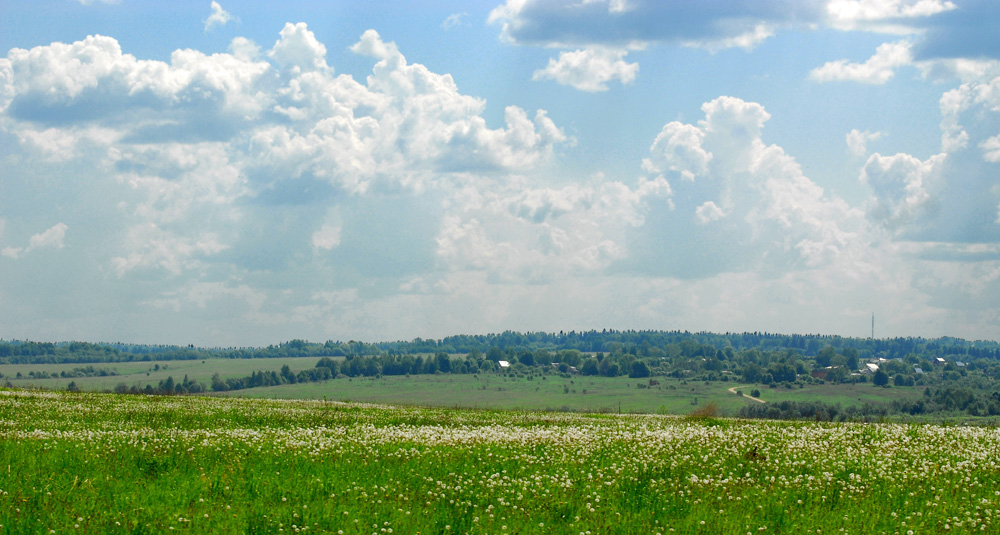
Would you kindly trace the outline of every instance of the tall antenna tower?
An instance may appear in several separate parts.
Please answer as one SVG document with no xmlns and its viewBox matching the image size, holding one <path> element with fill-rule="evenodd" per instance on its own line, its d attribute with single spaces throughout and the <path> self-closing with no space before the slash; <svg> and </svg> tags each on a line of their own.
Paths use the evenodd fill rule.
<svg viewBox="0 0 1000 535">
<path fill-rule="evenodd" d="M 872 324 L 871 339 L 874 340 L 874 332 L 875 320 L 875 316 L 873 312 L 872 314 Z"/>
</svg>

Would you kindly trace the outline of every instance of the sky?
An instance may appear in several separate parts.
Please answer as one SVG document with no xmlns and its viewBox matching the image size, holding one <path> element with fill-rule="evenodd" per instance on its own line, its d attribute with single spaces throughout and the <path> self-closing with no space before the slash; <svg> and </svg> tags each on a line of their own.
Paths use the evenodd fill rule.
<svg viewBox="0 0 1000 535">
<path fill-rule="evenodd" d="M 282 1 L 0 0 L 0 338 L 256 347 L 294 339 L 388 341 L 500 332 L 630 329 L 824 334 L 863 337 L 874 335 L 1000 340 L 1000 31 L 1000 3 L 978 0 L 705 0 Z"/>
</svg>

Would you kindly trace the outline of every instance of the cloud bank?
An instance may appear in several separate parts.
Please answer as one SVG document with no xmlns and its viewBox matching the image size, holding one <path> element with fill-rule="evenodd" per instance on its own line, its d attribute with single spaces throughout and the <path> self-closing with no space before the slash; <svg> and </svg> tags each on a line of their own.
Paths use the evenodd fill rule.
<svg viewBox="0 0 1000 535">
<path fill-rule="evenodd" d="M 827 0 L 756 2 L 751 1 L 705 2 L 634 0 L 595 0 L 582 3 L 570 0 L 509 0 L 491 11 L 487 22 L 500 27 L 500 39 L 513 45 L 568 49 L 535 73 L 534 79 L 550 79 L 583 91 L 604 91 L 606 82 L 618 77 L 624 85 L 631 82 L 639 68 L 638 62 L 624 63 L 624 51 L 614 58 L 609 51 L 676 45 L 696 47 L 713 52 L 733 48 L 751 50 L 780 31 L 807 32 L 825 28 L 909 37 L 881 44 L 867 61 L 858 63 L 845 59 L 832 60 L 812 70 L 811 77 L 818 82 L 850 81 L 868 84 L 885 84 L 901 66 L 918 65 L 928 76 L 955 75 L 983 69 L 982 62 L 1000 59 L 1000 40 L 994 22 L 1000 14 L 1000 8 L 988 0 L 955 2 L 948 0 Z"/>
<path fill-rule="evenodd" d="M 547 109 L 527 109 L 502 101 L 490 120 L 485 99 L 463 93 L 453 77 L 408 59 L 396 44 L 373 30 L 364 31 L 348 49 L 371 64 L 364 80 L 337 72 L 324 45 L 305 23 L 287 23 L 269 47 L 237 37 L 224 54 L 178 49 L 165 61 L 136 58 L 109 35 L 10 51 L 0 62 L 0 132 L 8 149 L 0 223 L 0 321 L 16 332 L 45 332 L 54 337 L 233 344 L 266 343 L 297 337 L 375 339 L 443 336 L 456 333 L 575 328 L 692 328 L 737 331 L 778 324 L 783 331 L 843 332 L 877 308 L 902 332 L 997 333 L 1000 271 L 994 244 L 1000 241 L 1000 195 L 995 180 L 1000 153 L 1000 78 L 981 71 L 940 97 L 940 150 L 930 155 L 869 152 L 880 133 L 857 129 L 844 134 L 865 200 L 853 204 L 817 183 L 787 149 L 768 141 L 768 126 L 788 119 L 759 103 L 730 94 L 707 97 L 696 118 L 658 122 L 626 178 L 609 179 L 598 170 L 586 176 L 552 176 L 574 140 Z M 533 76 L 596 93 L 629 85 L 639 69 L 625 57 L 650 42 L 749 48 L 780 28 L 818 23 L 883 32 L 907 32 L 921 21 L 960 10 L 947 2 L 748 2 L 741 17 L 698 3 L 669 4 L 673 17 L 654 17 L 664 3 L 621 1 L 584 3 L 572 23 L 565 21 L 566 2 L 508 2 L 490 16 L 513 44 L 570 46 Z M 835 60 L 813 71 L 812 80 L 887 84 L 896 68 L 921 61 L 926 43 L 896 38 L 863 64 Z M 63 307 L 50 286 L 80 304 Z"/>
</svg>

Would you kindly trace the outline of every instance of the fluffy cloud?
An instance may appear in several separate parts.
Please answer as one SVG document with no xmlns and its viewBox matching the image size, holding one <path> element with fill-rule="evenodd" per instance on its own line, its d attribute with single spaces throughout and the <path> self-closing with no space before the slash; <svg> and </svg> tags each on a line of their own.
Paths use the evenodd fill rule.
<svg viewBox="0 0 1000 535">
<path fill-rule="evenodd" d="M 546 160 L 567 137 L 542 109 L 530 114 L 517 106 L 507 106 L 501 128 L 489 128 L 483 116 L 485 101 L 461 93 L 451 76 L 407 61 L 393 42 L 384 42 L 375 31 L 365 32 L 351 50 L 376 59 L 371 75 L 361 83 L 346 75 L 336 76 L 326 60 L 326 48 L 304 24 L 287 24 L 268 52 L 242 37 L 234 40 L 229 54 L 206 55 L 194 50 L 176 50 L 168 62 L 142 60 L 125 53 L 111 37 L 93 36 L 71 44 L 55 43 L 29 50 L 13 49 L 0 63 L 0 94 L 6 95 L 3 127 L 40 166 L 86 161 L 92 166 L 84 177 L 106 199 L 116 220 L 112 239 L 103 249 L 102 269 L 124 280 L 163 278 L 162 296 L 151 296 L 143 302 L 169 310 L 186 302 L 175 297 L 190 277 L 224 277 L 254 273 L 265 296 L 270 285 L 284 284 L 284 273 L 310 268 L 311 275 L 293 277 L 291 285 L 306 287 L 335 272 L 334 286 L 366 285 L 385 291 L 434 266 L 435 241 L 449 231 L 445 211 L 463 210 L 453 191 L 500 188 L 508 173 L 532 169 Z M 28 247 L 6 247 L 4 256 L 21 258 L 34 249 L 59 246 L 66 224 L 33 237 Z M 563 247 L 568 227 L 535 234 L 529 248 Z M 517 219 L 508 201 L 493 193 L 495 217 Z M 572 247 L 586 248 L 582 237 Z"/>
<path fill-rule="evenodd" d="M 869 29 L 886 32 L 911 33 L 915 30 L 905 25 L 915 23 L 911 19 L 921 19 L 956 9 L 956 3 L 946 0 L 830 0 L 826 6 L 829 24 L 836 28 L 845 30 L 860 29 Z"/>
<path fill-rule="evenodd" d="M 870 84 L 885 84 L 902 65 L 916 65 L 927 77 L 970 77 L 987 70 L 996 71 L 1000 38 L 992 24 L 1000 11 L 994 2 L 971 0 L 960 2 L 945 0 L 841 0 L 794 2 L 728 2 L 725 6 L 702 2 L 631 0 L 594 0 L 581 3 L 569 0 L 509 0 L 491 12 L 488 22 L 501 25 L 501 38 L 511 44 L 577 49 L 563 52 L 544 68 L 535 71 L 534 78 L 550 78 L 585 91 L 604 90 L 606 81 L 619 77 L 625 84 L 638 68 L 638 63 L 625 63 L 621 57 L 594 54 L 593 49 L 619 50 L 665 44 L 702 47 L 711 51 L 737 47 L 750 50 L 783 28 L 815 29 L 824 26 L 846 31 L 864 31 L 908 36 L 906 40 L 882 44 L 867 61 L 855 64 L 846 59 L 829 61 L 810 73 L 816 81 L 853 81 Z"/>
<path fill-rule="evenodd" d="M 768 3 L 746 1 L 730 2 L 726 6 L 697 2 L 637 0 L 595 0 L 582 3 L 570 0 L 509 0 L 489 13 L 488 23 L 501 25 L 501 39 L 512 44 L 577 49 L 562 52 L 544 67 L 533 72 L 533 80 L 550 79 L 583 91 L 605 91 L 608 82 L 616 79 L 627 85 L 635 79 L 639 66 L 636 62 L 629 63 L 623 59 L 629 49 L 640 49 L 654 43 L 679 44 L 704 48 L 711 51 L 739 47 L 749 50 L 772 35 L 777 27 L 801 24 L 816 20 L 823 13 L 817 2 L 790 2 Z"/>
<path fill-rule="evenodd" d="M 60 222 L 46 230 L 30 237 L 29 244 L 25 247 L 6 247 L 0 250 L 1 255 L 9 258 L 17 259 L 36 250 L 46 248 L 63 249 L 65 234 L 68 228 L 66 224 Z M 2 220 L 0 220 L 0 236 L 3 229 Z"/>
<path fill-rule="evenodd" d="M 219 26 L 223 26 L 235 18 L 230 13 L 224 10 L 218 2 L 213 0 L 210 5 L 212 12 L 205 21 L 204 30 L 206 33 L 215 27 Z"/>
<path fill-rule="evenodd" d="M 702 224 L 706 224 L 723 218 L 726 214 L 712 201 L 707 201 L 696 208 L 695 213 L 697 220 Z"/>
<path fill-rule="evenodd" d="M 449 30 L 455 27 L 459 26 L 463 24 L 463 19 L 468 16 L 468 13 L 455 13 L 450 15 L 442 22 L 441 27 L 445 30 Z"/>
<path fill-rule="evenodd" d="M 291 170 L 291 176 L 314 175 L 354 192 L 364 192 L 375 183 L 401 185 L 418 189 L 426 188 L 436 172 L 490 172 L 530 168 L 549 156 L 555 146 L 567 138 L 542 109 L 530 117 L 525 110 L 514 106 L 506 107 L 504 128 L 490 129 L 482 117 L 485 101 L 460 93 L 451 76 L 433 73 L 421 64 L 409 64 L 393 42 L 385 42 L 371 29 L 350 50 L 378 59 L 365 86 L 348 77 L 305 73 L 290 80 L 287 87 L 276 90 L 274 110 L 295 121 L 292 127 L 276 124 L 256 130 L 251 141 L 261 175 L 272 175 L 275 168 Z"/>
<path fill-rule="evenodd" d="M 48 247 L 53 248 L 62 248 L 65 234 L 67 227 L 64 223 L 57 223 L 57 224 L 43 232 L 32 236 L 29 241 L 29 245 L 24 252 L 26 253 L 35 249 Z"/>
<path fill-rule="evenodd" d="M 341 227 L 324 224 L 312 236 L 312 244 L 315 249 L 329 250 L 339 245 L 340 241 Z"/>
<path fill-rule="evenodd" d="M 138 64 L 134 57 L 123 55 L 117 41 L 111 38 L 97 35 L 72 44 L 57 43 L 44 47 L 38 47 L 31 50 L 13 49 L 7 54 L 12 71 L 13 92 L 24 100 L 27 95 L 46 98 L 42 103 L 51 104 L 64 103 L 80 96 L 84 91 L 94 89 L 100 85 L 107 86 L 114 80 L 114 89 L 125 90 L 126 94 L 135 89 L 122 74 L 135 70 Z"/>
<path fill-rule="evenodd" d="M 727 158 L 714 158 L 715 174 L 725 177 L 730 177 L 751 167 L 760 153 L 766 148 L 761 136 L 764 125 L 771 117 L 762 105 L 733 97 L 723 96 L 702 105 L 701 109 L 705 114 L 705 119 L 699 121 L 698 127 L 705 135 L 704 149 L 713 155 L 726 154 Z"/>
<path fill-rule="evenodd" d="M 910 43 L 905 40 L 893 43 L 886 43 L 879 46 L 875 54 L 864 63 L 850 63 L 846 60 L 839 60 L 827 63 L 822 66 L 811 71 L 810 78 L 821 82 L 838 81 L 851 81 L 870 84 L 883 84 L 887 82 L 893 77 L 896 68 L 911 63 Z"/>
<path fill-rule="evenodd" d="M 940 0 L 833 0 L 827 4 L 828 24 L 841 30 L 862 30 L 910 36 L 907 40 L 882 44 L 865 63 L 850 63 L 846 60 L 831 61 L 812 71 L 811 76 L 818 81 L 848 80 L 880 85 L 891 78 L 898 67 L 909 64 L 917 67 L 925 77 L 935 79 L 957 78 L 968 81 L 981 81 L 1000 74 L 1000 35 L 995 30 L 994 22 L 1000 14 L 1000 6 L 995 2 L 976 0 L 956 2 Z"/>
<path fill-rule="evenodd" d="M 947 152 L 955 152 L 965 148 L 970 138 L 990 138 L 996 129 L 989 126 L 983 128 L 984 124 L 980 119 L 981 114 L 989 114 L 995 116 L 1000 113 L 1000 75 L 989 80 L 966 83 L 943 94 L 940 101 L 942 140 L 942 149 Z M 980 145 L 989 161 L 991 139 L 984 139 Z"/>
<path fill-rule="evenodd" d="M 867 147 L 869 142 L 877 140 L 883 137 L 883 132 L 878 132 L 860 131 L 856 129 L 852 129 L 846 136 L 846 143 L 850 154 L 857 157 L 861 157 L 867 155 Z"/>
<path fill-rule="evenodd" d="M 671 122 L 665 125 L 654 141 L 650 149 L 653 156 L 642 161 L 645 170 L 656 173 L 671 171 L 678 173 L 685 179 L 694 180 L 695 176 L 705 173 L 713 155 L 703 148 L 705 132 L 698 127 L 677 122 Z"/>
<path fill-rule="evenodd" d="M 627 50 L 620 50 L 597 48 L 589 48 L 568 52 L 560 52 L 558 59 L 551 59 L 545 68 L 537 70 L 533 73 L 533 80 L 551 79 L 563 85 L 568 85 L 580 90 L 589 92 L 606 91 L 608 82 L 617 79 L 624 85 L 632 84 L 638 71 L 638 64 L 624 61 Z"/>
<path fill-rule="evenodd" d="M 485 271 L 492 281 L 511 283 L 526 279 L 537 282 L 550 282 L 564 276 L 599 273 L 629 253 L 624 245 L 627 229 L 641 226 L 656 203 L 668 200 L 672 189 L 664 179 L 642 180 L 633 186 L 618 182 L 605 182 L 598 175 L 593 182 L 556 187 L 532 187 L 518 180 L 505 186 L 485 189 L 486 194 L 467 204 L 462 212 L 446 218 L 438 241 L 438 254 L 454 270 Z"/>
<path fill-rule="evenodd" d="M 138 60 L 109 37 L 93 36 L 74 43 L 13 50 L 0 63 L 0 121 L 12 177 L 0 202 L 0 235 L 11 276 L 0 280 L 3 301 L 28 304 L 0 311 L 4 325 L 23 325 L 51 303 L 21 298 L 56 280 L 76 289 L 92 309 L 53 318 L 50 332 L 72 337 L 97 324 L 112 325 L 87 336 L 116 336 L 122 308 L 130 309 L 126 329 L 134 338 L 249 343 L 269 343 L 287 336 L 433 336 L 508 328 L 531 330 L 582 327 L 759 329 L 762 317 L 789 330 L 828 332 L 866 318 L 877 303 L 889 303 L 903 333 L 934 324 L 949 314 L 944 288 L 994 311 L 981 287 L 961 283 L 964 277 L 993 277 L 994 252 L 954 243 L 997 243 L 997 81 L 979 76 L 941 99 L 943 156 L 873 155 L 865 162 L 863 184 L 873 194 L 869 203 L 853 207 L 809 178 L 793 156 L 765 139 L 771 115 L 761 104 L 727 96 L 704 103 L 700 120 L 667 122 L 644 142 L 650 153 L 622 178 L 553 174 L 570 140 L 546 111 L 495 103 L 488 122 L 486 101 L 462 92 L 453 78 L 411 60 L 374 30 L 365 32 L 349 50 L 373 60 L 365 79 L 335 73 L 324 44 L 303 24 L 287 24 L 269 50 L 243 38 L 234 39 L 227 54 L 179 50 L 166 61 Z M 723 32 L 724 13 L 701 19 L 713 32 L 681 28 L 673 35 L 603 40 L 621 49 L 636 39 L 707 45 L 741 38 L 816 16 L 814 9 L 793 21 L 768 4 Z M 523 2 L 506 31 L 519 43 L 557 2 Z M 582 16 L 599 7 L 603 18 L 649 16 L 653 3 L 619 1 L 581 3 Z M 45 265 L 45 254 L 64 244 L 83 253 L 70 264 Z M 859 156 L 879 134 L 854 130 L 846 140 Z M 61 206 L 58 225 L 31 213 L 38 205 Z M 603 86 L 625 81 L 623 72 L 588 78 Z M 672 7 L 694 15 L 713 7 L 680 2 Z M 573 49 L 597 50 L 581 33 Z M 985 315 L 965 318 L 981 332 Z M 632 65 L 612 53 L 607 63 Z M 918 8 L 916 3 L 896 2 L 898 9 Z M 38 281 L 21 287 L 8 281 Z"/>
<path fill-rule="evenodd" d="M 124 53 L 115 39 L 102 36 L 91 36 L 71 44 L 56 43 L 27 50 L 13 48 L 8 54 L 12 81 L 7 91 L 12 95 L 6 113 L 16 120 L 68 130 L 101 126 L 117 129 L 120 136 L 138 140 L 226 138 L 261 112 L 264 99 L 258 89 L 263 75 L 272 68 L 266 63 L 242 60 L 227 54 L 206 55 L 194 50 L 178 50 L 172 54 L 170 63 L 137 59 Z"/>
<path fill-rule="evenodd" d="M 979 145 L 983 152 L 983 157 L 986 162 L 996 163 L 1000 162 L 1000 135 L 992 137 L 988 138 L 982 141 Z"/>
<path fill-rule="evenodd" d="M 866 207 L 869 220 L 896 239 L 935 244 L 952 242 L 963 243 L 988 242 L 1000 239 L 1000 232 L 995 215 L 1000 196 L 995 179 L 998 167 L 996 118 L 1000 112 L 1000 76 L 986 81 L 968 82 L 944 93 L 940 99 L 941 123 L 941 153 L 923 159 L 904 153 L 887 156 L 876 153 L 869 157 L 860 174 L 861 182 L 871 188 L 872 195 Z M 949 255 L 953 260 L 964 261 L 971 257 L 957 249 L 943 249 L 934 245 L 928 254 L 939 260 Z"/>
<path fill-rule="evenodd" d="M 937 201 L 928 191 L 927 183 L 939 179 L 945 160 L 944 154 L 922 161 L 904 153 L 886 157 L 876 153 L 869 158 L 861 173 L 861 181 L 871 187 L 874 193 L 873 203 L 868 212 L 869 217 L 891 231 L 897 233 L 904 227 L 912 223 L 924 224 L 927 218 L 936 215 Z"/>
<path fill-rule="evenodd" d="M 829 196 L 803 173 L 801 167 L 780 147 L 763 143 L 762 132 L 771 115 L 759 104 L 725 96 L 706 103 L 702 107 L 705 117 L 696 124 L 667 123 L 651 147 L 652 156 L 643 162 L 648 172 L 668 172 L 683 179 L 673 183 L 672 209 L 651 213 L 643 226 L 630 230 L 628 243 L 633 255 L 621 263 L 628 270 L 687 278 L 705 278 L 728 272 L 759 270 L 808 268 L 842 262 L 856 254 L 853 243 L 863 228 L 861 213 L 839 198 Z M 642 244 L 670 243 L 668 250 L 637 249 Z"/>
<path fill-rule="evenodd" d="M 161 228 L 155 223 L 134 226 L 129 230 L 126 240 L 127 255 L 112 258 L 110 262 L 116 273 L 121 276 L 133 270 L 143 268 L 161 269 L 173 275 L 180 275 L 183 271 L 197 269 L 203 266 L 202 257 L 220 252 L 227 248 L 214 234 L 208 233 L 192 236 L 184 236 Z"/>
<path fill-rule="evenodd" d="M 290 71 L 294 74 L 312 71 L 326 71 L 328 67 L 325 59 L 326 53 L 326 47 L 316 39 L 305 23 L 287 23 L 280 33 L 280 37 L 268 55 L 284 70 Z"/>
</svg>

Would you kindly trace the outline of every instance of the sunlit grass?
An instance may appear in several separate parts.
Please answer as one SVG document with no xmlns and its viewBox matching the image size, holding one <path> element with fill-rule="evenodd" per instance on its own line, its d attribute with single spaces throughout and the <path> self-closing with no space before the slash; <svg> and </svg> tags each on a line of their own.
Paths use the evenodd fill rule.
<svg viewBox="0 0 1000 535">
<path fill-rule="evenodd" d="M 408 408 L 326 402 L 131 396 L 0 391 L 0 533 L 163 533 L 180 530 L 203 533 L 671 533 L 819 533 L 996 532 L 1000 506 L 1000 431 L 991 428 L 862 424 L 813 424 L 629 415 L 594 415 Z"/>
</svg>

